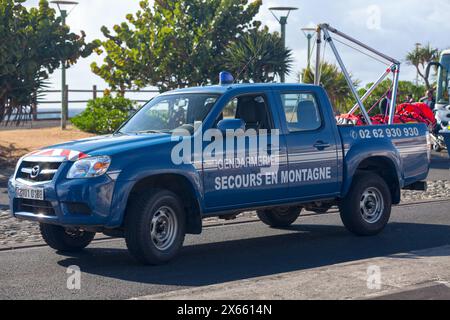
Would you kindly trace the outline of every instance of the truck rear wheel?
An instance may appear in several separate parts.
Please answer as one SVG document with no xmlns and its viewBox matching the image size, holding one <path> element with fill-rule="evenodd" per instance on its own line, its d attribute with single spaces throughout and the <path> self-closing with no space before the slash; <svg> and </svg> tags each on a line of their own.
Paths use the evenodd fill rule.
<svg viewBox="0 0 450 320">
<path fill-rule="evenodd" d="M 391 194 L 388 186 L 384 180 L 378 175 L 373 173 L 360 173 L 355 176 L 351 187 L 348 193 L 340 204 L 340 215 L 343 223 L 348 230 L 353 233 L 360 236 L 369 236 L 378 234 L 384 229 L 388 222 L 390 217 L 392 203 Z"/>
<path fill-rule="evenodd" d="M 149 265 L 156 265 L 168 262 L 175 257 L 181 248 L 184 241 L 186 219 L 184 210 L 180 200 L 175 194 L 167 190 L 153 189 L 131 200 L 125 220 L 125 238 L 127 246 L 130 252 L 139 262 Z"/>
<path fill-rule="evenodd" d="M 257 214 L 260 220 L 267 225 L 274 227 L 286 227 L 292 225 L 296 221 L 299 216 L 301 212 L 302 208 L 296 207 L 281 207 L 277 208 L 258 210 Z"/>
<path fill-rule="evenodd" d="M 59 251 L 64 252 L 77 252 L 82 250 L 86 247 L 91 243 L 95 236 L 95 232 L 89 232 L 81 230 L 75 230 L 67 229 L 63 227 L 49 224 L 40 224 L 40 231 L 43 238 L 46 243 L 52 248 Z"/>
</svg>

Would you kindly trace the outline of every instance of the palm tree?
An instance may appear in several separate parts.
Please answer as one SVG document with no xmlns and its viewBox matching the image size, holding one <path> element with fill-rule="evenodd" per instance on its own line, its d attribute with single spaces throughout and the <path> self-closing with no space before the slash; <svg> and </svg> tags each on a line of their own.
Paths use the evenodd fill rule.
<svg viewBox="0 0 450 320">
<path fill-rule="evenodd" d="M 320 67 L 321 69 L 321 85 L 327 92 L 332 105 L 336 111 L 343 112 L 347 112 L 352 107 L 355 100 L 343 74 L 336 65 L 326 62 L 322 62 Z M 306 67 L 297 77 L 300 83 L 300 78 L 305 83 L 314 83 L 314 71 Z M 359 85 L 359 80 L 352 80 L 355 87 Z"/>
<path fill-rule="evenodd" d="M 280 36 L 276 33 L 270 33 L 266 28 L 261 30 L 254 29 L 240 37 L 237 41 L 230 44 L 227 49 L 223 58 L 224 66 L 237 77 L 237 81 L 244 82 L 273 82 L 276 76 L 280 76 L 283 71 L 287 74 L 289 74 L 293 62 L 291 50 L 284 48 Z"/>
<path fill-rule="evenodd" d="M 419 76 L 424 80 L 427 90 L 431 90 L 431 85 L 428 79 L 425 74 L 425 70 L 428 64 L 431 62 L 438 60 L 440 53 L 439 49 L 435 48 L 432 48 L 430 44 L 424 46 L 416 46 L 416 48 L 408 53 L 406 57 L 406 61 L 409 65 L 413 65 L 416 69 Z"/>
</svg>

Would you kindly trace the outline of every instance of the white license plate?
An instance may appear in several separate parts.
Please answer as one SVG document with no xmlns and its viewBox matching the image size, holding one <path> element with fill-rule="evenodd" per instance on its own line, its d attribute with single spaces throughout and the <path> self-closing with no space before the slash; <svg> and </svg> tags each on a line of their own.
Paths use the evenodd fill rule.
<svg viewBox="0 0 450 320">
<path fill-rule="evenodd" d="M 16 198 L 25 199 L 40 200 L 44 200 L 44 189 L 42 188 L 22 187 L 16 187 Z"/>
</svg>

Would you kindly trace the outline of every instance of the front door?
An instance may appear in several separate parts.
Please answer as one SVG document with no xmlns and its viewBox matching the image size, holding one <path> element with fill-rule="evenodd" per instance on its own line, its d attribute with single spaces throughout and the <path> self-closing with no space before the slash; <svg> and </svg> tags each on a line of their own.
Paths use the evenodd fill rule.
<svg viewBox="0 0 450 320">
<path fill-rule="evenodd" d="M 214 127 L 222 120 L 229 118 L 241 119 L 245 124 L 245 130 L 235 136 L 223 135 L 223 149 L 215 152 L 215 159 L 211 161 L 204 158 L 203 163 L 203 173 L 206 206 L 210 210 L 224 210 L 254 205 L 258 205 L 280 198 L 286 197 L 287 187 L 279 184 L 277 179 L 278 167 L 272 170 L 273 159 L 271 153 L 266 151 L 272 144 L 271 133 L 274 126 L 273 116 L 270 110 L 270 93 L 258 93 L 260 94 L 243 95 L 232 98 L 224 107 Z M 279 151 L 277 157 L 286 159 L 286 149 L 284 141 L 278 141 Z M 285 159 L 284 165 L 286 170 L 287 164 Z M 206 144 L 203 148 L 209 148 Z M 283 166 L 283 162 L 278 165 Z"/>
</svg>

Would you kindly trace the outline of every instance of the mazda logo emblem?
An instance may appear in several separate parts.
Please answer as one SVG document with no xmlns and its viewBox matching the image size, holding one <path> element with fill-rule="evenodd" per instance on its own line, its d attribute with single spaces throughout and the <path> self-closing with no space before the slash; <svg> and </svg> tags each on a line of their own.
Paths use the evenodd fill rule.
<svg viewBox="0 0 450 320">
<path fill-rule="evenodd" d="M 34 166 L 31 171 L 30 176 L 30 177 L 34 179 L 35 178 L 40 174 L 40 168 L 37 164 L 37 166 Z"/>
</svg>

